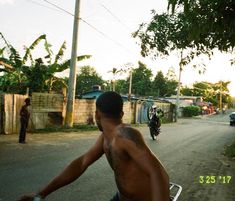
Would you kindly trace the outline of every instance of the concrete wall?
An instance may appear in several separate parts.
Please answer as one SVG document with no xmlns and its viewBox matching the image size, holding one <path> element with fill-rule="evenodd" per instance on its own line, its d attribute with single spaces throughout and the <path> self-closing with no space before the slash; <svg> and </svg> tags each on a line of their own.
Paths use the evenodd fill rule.
<svg viewBox="0 0 235 201">
<path fill-rule="evenodd" d="M 77 99 L 76 101 L 75 99 L 74 112 L 74 116 L 73 121 L 74 119 L 74 124 L 85 124 L 90 123 L 87 121 L 91 121 L 95 122 L 95 100 Z"/>
<path fill-rule="evenodd" d="M 60 126 L 64 123 L 66 107 L 66 103 L 63 95 L 59 94 L 49 94 L 35 93 L 31 98 L 31 105 L 29 109 L 31 113 L 31 121 L 30 119 L 28 130 L 32 131 L 35 129 L 41 129 L 49 127 Z M 14 94 L 2 94 L 0 97 L 0 105 L 3 105 L 0 109 L 0 124 L 2 133 L 8 134 L 13 133 L 18 133 L 20 128 L 20 118 L 19 113 L 24 101 L 27 96 L 20 95 Z M 168 103 L 160 102 L 156 102 L 144 100 L 139 100 L 130 102 L 125 100 L 123 109 L 124 111 L 123 122 L 128 124 L 133 123 L 148 123 L 148 111 L 150 107 L 154 104 L 163 109 L 165 114 L 165 118 L 169 121 L 173 121 L 173 115 L 172 104 Z M 74 115 L 74 124 L 90 124 L 95 123 L 95 100 L 82 99 L 75 100 Z"/>
<path fill-rule="evenodd" d="M 94 99 L 90 100 L 82 99 L 77 99 L 76 101 L 75 99 L 74 122 L 76 124 L 88 124 L 91 120 L 92 118 L 94 123 L 95 121 L 95 109 L 96 111 L 95 101 Z M 124 123 L 131 123 L 133 118 L 132 117 L 132 107 L 131 109 L 132 104 L 129 102 L 124 102 L 123 111 L 124 111 L 124 115 L 123 119 Z"/>
</svg>

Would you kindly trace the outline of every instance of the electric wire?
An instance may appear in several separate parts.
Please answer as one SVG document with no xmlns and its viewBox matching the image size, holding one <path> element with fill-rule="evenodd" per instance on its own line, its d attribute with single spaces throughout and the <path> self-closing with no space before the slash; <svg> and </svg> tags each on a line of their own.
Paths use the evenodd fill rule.
<svg viewBox="0 0 235 201">
<path fill-rule="evenodd" d="M 103 32 L 99 30 L 99 29 L 92 25 L 88 22 L 82 18 L 80 16 L 79 20 L 86 24 L 91 28 L 100 34 L 105 38 L 111 41 L 115 44 L 122 48 L 129 53 L 132 53 L 132 51 L 124 46 L 120 43 L 113 39 Z M 74 17 L 74 14 L 57 5 L 47 0 L 41 0 L 55 7 L 59 10 L 64 12 Z"/>
<path fill-rule="evenodd" d="M 124 46 L 120 43 L 114 40 L 110 37 L 101 31 L 99 30 L 95 27 L 83 19 L 81 18 L 79 19 L 82 21 L 93 29 L 97 32 L 101 34 L 101 35 L 107 39 L 108 39 L 117 45 L 124 49 L 130 53 L 130 50 Z"/>
<path fill-rule="evenodd" d="M 130 31 L 130 30 L 128 26 L 119 19 L 119 17 L 118 17 L 108 8 L 103 4 L 101 2 L 100 4 L 110 15 L 114 17 L 115 20 L 116 18 L 117 22 L 118 22 L 128 30 L 129 33 Z"/>
<path fill-rule="evenodd" d="M 30 0 L 25 0 L 39 6 L 53 10 L 59 12 L 59 10 L 45 5 L 37 2 L 38 1 Z"/>
<path fill-rule="evenodd" d="M 64 12 L 72 16 L 74 16 L 74 14 L 72 14 L 72 13 L 57 5 L 47 0 L 41 0 L 51 5 Z"/>
</svg>

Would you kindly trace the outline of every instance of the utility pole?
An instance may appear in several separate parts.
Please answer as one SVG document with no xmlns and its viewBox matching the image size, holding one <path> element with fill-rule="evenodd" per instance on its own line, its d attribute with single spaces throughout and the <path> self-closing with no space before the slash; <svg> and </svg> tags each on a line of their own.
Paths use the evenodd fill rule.
<svg viewBox="0 0 235 201">
<path fill-rule="evenodd" d="M 80 0 L 76 0 L 75 5 L 74 23 L 73 30 L 72 48 L 71 55 L 70 71 L 69 80 L 68 93 L 67 100 L 66 113 L 65 122 L 65 126 L 70 128 L 73 127 L 73 120 L 74 102 L 75 98 L 76 80 L 76 71 L 77 55 L 77 51 L 78 35 L 79 25 L 80 5 Z"/>
<path fill-rule="evenodd" d="M 177 93 L 176 108 L 176 113 L 175 115 L 176 119 L 175 119 L 177 123 L 179 112 L 179 98 L 180 94 L 181 80 L 181 73 L 183 69 L 183 63 L 182 65 L 183 55 L 183 51 L 181 51 L 181 57 L 179 65 L 179 75 L 178 82 Z"/>
<path fill-rule="evenodd" d="M 222 99 L 222 80 L 220 83 L 220 92 L 219 105 L 220 110 L 221 112 L 223 108 Z"/>
<path fill-rule="evenodd" d="M 132 89 L 132 68 L 130 68 L 130 76 L 129 89 L 128 100 L 131 101 L 131 95 L 132 91 L 131 93 Z"/>
</svg>

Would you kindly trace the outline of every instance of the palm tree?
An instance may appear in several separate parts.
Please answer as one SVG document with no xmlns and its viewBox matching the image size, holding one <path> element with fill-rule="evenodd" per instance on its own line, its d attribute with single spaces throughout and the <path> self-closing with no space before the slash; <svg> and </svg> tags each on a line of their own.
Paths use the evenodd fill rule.
<svg viewBox="0 0 235 201">
<path fill-rule="evenodd" d="M 117 75 L 123 72 L 123 70 L 121 69 L 114 68 L 110 71 L 108 71 L 108 73 L 112 73 L 112 78 L 111 82 L 112 86 L 112 91 L 115 91 L 115 87 L 116 77 Z"/>
</svg>

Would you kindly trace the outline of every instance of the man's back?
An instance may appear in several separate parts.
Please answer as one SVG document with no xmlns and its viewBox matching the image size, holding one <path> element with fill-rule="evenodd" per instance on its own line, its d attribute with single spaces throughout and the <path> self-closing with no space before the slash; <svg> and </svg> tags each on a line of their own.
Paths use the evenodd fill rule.
<svg viewBox="0 0 235 201">
<path fill-rule="evenodd" d="M 97 160 L 105 153 L 110 165 L 114 171 L 116 183 L 118 188 L 119 194 L 114 196 L 114 200 L 125 201 L 169 201 L 169 178 L 164 168 L 154 154 L 150 150 L 146 144 L 140 132 L 126 125 L 122 124 L 123 110 L 123 101 L 121 96 L 114 92 L 104 92 L 96 101 L 96 111 L 95 116 L 97 125 L 102 134 L 91 148 L 87 152 L 73 160 L 64 170 L 46 185 L 41 190 L 35 194 L 22 196 L 18 201 L 32 201 L 33 198 L 45 198 L 51 193 L 64 186 L 76 180 L 84 173 L 87 168 Z"/>
<path fill-rule="evenodd" d="M 148 201 L 152 200 L 153 196 L 158 196 L 157 200 L 162 201 L 169 200 L 169 181 L 168 176 L 164 168 L 155 156 L 149 149 L 145 143 L 143 138 L 141 134 L 137 130 L 126 125 L 120 124 L 113 132 L 114 136 L 111 141 L 104 138 L 104 151 L 109 162 L 111 167 L 114 171 L 116 183 L 120 193 L 121 201 L 127 200 L 134 201 Z M 153 190 L 159 193 L 153 195 L 152 192 Z M 150 189 L 153 187 L 153 183 L 155 189 Z"/>
</svg>

